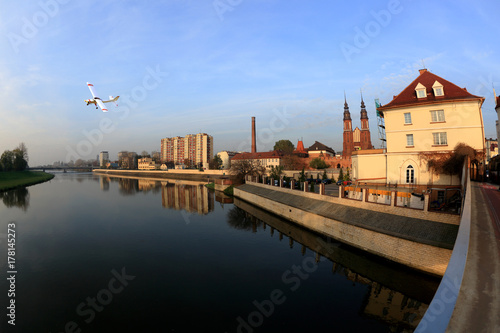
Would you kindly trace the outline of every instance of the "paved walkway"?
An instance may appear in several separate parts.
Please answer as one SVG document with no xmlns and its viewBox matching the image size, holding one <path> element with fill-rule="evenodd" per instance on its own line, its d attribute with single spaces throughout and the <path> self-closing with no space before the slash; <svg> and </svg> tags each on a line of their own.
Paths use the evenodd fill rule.
<svg viewBox="0 0 500 333">
<path fill-rule="evenodd" d="M 469 250 L 466 263 L 464 276 L 453 314 L 447 332 L 500 332 L 500 192 L 497 185 L 471 182 L 472 200 L 471 233 L 469 244 Z"/>
</svg>

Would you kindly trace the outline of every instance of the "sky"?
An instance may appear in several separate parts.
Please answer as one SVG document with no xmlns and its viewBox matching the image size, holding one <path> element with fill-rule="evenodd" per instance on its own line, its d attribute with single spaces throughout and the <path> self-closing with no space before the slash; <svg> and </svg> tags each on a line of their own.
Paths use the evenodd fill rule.
<svg viewBox="0 0 500 333">
<path fill-rule="evenodd" d="M 161 138 L 203 133 L 214 136 L 214 153 L 224 150 L 250 151 L 251 117 L 256 117 L 258 151 L 270 151 L 278 140 L 287 139 L 296 145 L 301 138 L 306 148 L 318 141 L 340 152 L 342 148 L 344 93 L 348 102 L 354 126 L 359 126 L 361 92 L 367 107 L 373 145 L 380 148 L 374 100 L 378 98 L 382 104 L 388 103 L 419 75 L 418 69 L 424 68 L 486 99 L 482 108 L 486 138 L 496 138 L 493 86 L 500 93 L 500 26 L 498 22 L 500 3 L 495 0 L 470 2 L 465 0 L 423 1 L 243 0 L 71 1 L 67 0 L 3 1 L 0 17 L 0 152 L 14 149 L 23 141 L 27 147 L 31 166 L 96 158 L 100 151 L 109 151 L 110 159 L 116 159 L 119 151 L 159 151 Z M 83 101 L 92 97 L 85 82 L 92 82 L 101 98 L 119 95 L 118 107 L 108 104 L 110 112 L 104 113 Z"/>
</svg>

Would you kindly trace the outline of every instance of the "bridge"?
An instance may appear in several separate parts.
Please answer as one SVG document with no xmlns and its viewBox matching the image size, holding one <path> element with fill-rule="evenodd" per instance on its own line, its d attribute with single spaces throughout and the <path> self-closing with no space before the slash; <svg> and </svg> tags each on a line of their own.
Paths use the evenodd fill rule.
<svg viewBox="0 0 500 333">
<path fill-rule="evenodd" d="M 80 171 L 85 171 L 90 172 L 95 168 L 92 166 L 80 166 L 76 167 L 62 166 L 41 166 L 39 167 L 32 167 L 25 169 L 28 170 L 41 170 L 45 172 L 47 170 L 63 170 L 63 172 L 67 172 L 67 170 Z"/>
</svg>

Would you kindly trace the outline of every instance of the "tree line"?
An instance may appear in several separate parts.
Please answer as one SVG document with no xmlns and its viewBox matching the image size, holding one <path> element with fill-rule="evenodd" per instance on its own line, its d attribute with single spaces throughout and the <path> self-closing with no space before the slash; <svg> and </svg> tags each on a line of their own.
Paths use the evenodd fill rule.
<svg viewBox="0 0 500 333">
<path fill-rule="evenodd" d="M 0 158 L 0 171 L 4 172 L 15 171 L 24 171 L 28 166 L 28 153 L 26 145 L 24 143 L 20 143 L 18 147 L 13 150 L 5 150 L 2 154 Z"/>
</svg>

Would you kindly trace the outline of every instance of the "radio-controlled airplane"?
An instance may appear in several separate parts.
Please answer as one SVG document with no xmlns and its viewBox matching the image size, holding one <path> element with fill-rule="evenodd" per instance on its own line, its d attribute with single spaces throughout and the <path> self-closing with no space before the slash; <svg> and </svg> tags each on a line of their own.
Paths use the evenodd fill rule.
<svg viewBox="0 0 500 333">
<path fill-rule="evenodd" d="M 92 104 L 96 105 L 96 109 L 98 109 L 98 105 L 102 110 L 104 112 L 108 112 L 108 110 L 104 104 L 104 103 L 115 102 L 115 105 L 118 106 L 116 102 L 118 100 L 119 96 L 115 97 L 111 96 L 109 96 L 109 100 L 104 101 L 100 98 L 98 96 L 94 88 L 93 84 L 87 82 L 87 85 L 89 88 L 93 97 L 93 99 L 89 99 L 84 101 L 88 104 L 86 105 Z"/>
</svg>

